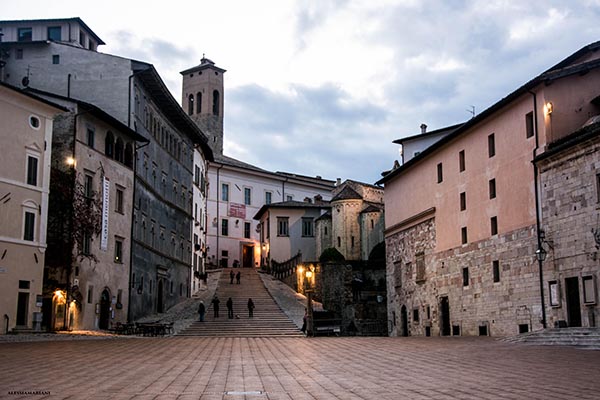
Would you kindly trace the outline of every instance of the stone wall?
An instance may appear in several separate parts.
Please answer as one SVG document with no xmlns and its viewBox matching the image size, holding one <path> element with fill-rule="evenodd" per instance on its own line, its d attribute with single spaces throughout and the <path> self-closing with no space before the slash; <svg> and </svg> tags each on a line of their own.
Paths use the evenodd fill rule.
<svg viewBox="0 0 600 400">
<path fill-rule="evenodd" d="M 442 299 L 447 297 L 449 308 L 449 333 L 459 335 L 482 335 L 503 336 L 519 333 L 519 329 L 540 329 L 541 308 L 540 303 L 538 266 L 535 256 L 536 244 L 535 225 L 441 252 L 435 254 L 435 217 L 386 237 L 387 259 L 388 315 L 392 325 L 391 336 L 402 336 L 402 327 L 406 323 L 408 335 L 439 335 L 443 333 Z M 494 260 L 499 268 L 499 280 L 494 282 Z M 464 283 L 464 268 L 468 270 L 468 277 Z M 406 313 L 401 312 L 404 305 Z"/>
<path fill-rule="evenodd" d="M 549 281 L 557 282 L 555 302 L 548 304 L 548 325 L 552 326 L 558 321 L 565 321 L 570 325 L 577 325 L 577 313 L 582 326 L 600 326 L 600 309 L 597 304 L 599 296 L 597 282 L 600 277 L 599 247 L 594 237 L 594 232 L 600 230 L 600 200 L 599 196 L 600 150 L 600 137 L 596 137 L 572 147 L 540 163 L 540 173 L 542 192 L 542 225 L 549 245 L 545 247 L 548 253 L 544 266 L 545 290 L 550 291 Z M 586 292 L 588 299 L 595 298 L 594 302 L 585 302 L 583 278 L 592 280 L 593 293 Z M 571 288 L 571 295 L 580 301 L 579 305 L 570 301 L 566 282 L 569 278 L 578 285 L 578 290 Z"/>
</svg>

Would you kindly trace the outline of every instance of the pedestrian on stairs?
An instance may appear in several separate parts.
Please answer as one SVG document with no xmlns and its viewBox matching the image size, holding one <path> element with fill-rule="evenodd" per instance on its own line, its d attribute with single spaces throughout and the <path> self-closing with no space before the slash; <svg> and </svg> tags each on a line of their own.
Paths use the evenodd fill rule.
<svg viewBox="0 0 600 400">
<path fill-rule="evenodd" d="M 253 318 L 253 311 L 255 307 L 255 306 L 252 299 L 250 297 L 247 304 L 249 314 L 249 318 Z"/>
<path fill-rule="evenodd" d="M 226 304 L 228 312 L 228 318 L 233 319 L 234 315 L 233 314 L 233 302 L 231 297 L 229 297 Z"/>
<path fill-rule="evenodd" d="M 203 301 L 200 301 L 199 308 L 198 307 L 199 320 L 200 322 L 204 322 L 204 318 L 206 309 L 204 304 Z"/>
<path fill-rule="evenodd" d="M 215 318 L 219 317 L 219 307 L 220 301 L 217 296 L 218 295 L 215 295 L 212 300 L 211 302 L 213 306 L 214 314 L 214 316 Z"/>
<path fill-rule="evenodd" d="M 240 284 L 241 274 L 239 270 L 236 275 L 236 283 L 239 284 Z"/>
<path fill-rule="evenodd" d="M 230 284 L 231 284 L 235 283 L 233 282 L 234 280 L 235 275 L 232 269 L 230 272 Z"/>
</svg>

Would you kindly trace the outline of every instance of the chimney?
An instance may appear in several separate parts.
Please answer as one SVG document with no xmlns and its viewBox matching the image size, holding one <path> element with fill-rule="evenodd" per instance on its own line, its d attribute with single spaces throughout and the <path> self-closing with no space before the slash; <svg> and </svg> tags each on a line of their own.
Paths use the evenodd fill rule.
<svg viewBox="0 0 600 400">
<path fill-rule="evenodd" d="M 318 194 L 314 196 L 314 203 L 316 204 L 320 204 L 322 203 L 322 199 L 323 199 L 321 195 L 319 194 Z"/>
<path fill-rule="evenodd" d="M 335 187 L 336 186 L 342 185 L 341 184 L 341 178 L 337 178 L 336 181 Z"/>
<path fill-rule="evenodd" d="M 420 126 L 421 130 L 421 134 L 425 134 L 427 129 L 427 125 L 423 123 Z"/>
<path fill-rule="evenodd" d="M 305 203 L 310 203 L 308 204 L 312 203 L 312 199 L 309 197 L 305 197 L 304 200 Z"/>
</svg>

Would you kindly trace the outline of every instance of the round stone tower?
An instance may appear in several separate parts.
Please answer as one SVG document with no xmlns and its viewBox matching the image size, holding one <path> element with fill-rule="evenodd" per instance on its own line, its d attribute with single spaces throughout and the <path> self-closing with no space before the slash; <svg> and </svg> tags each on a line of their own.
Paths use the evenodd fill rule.
<svg viewBox="0 0 600 400">
<path fill-rule="evenodd" d="M 224 104 L 224 87 L 223 74 L 227 71 L 216 66 L 214 62 L 207 58 L 203 57 L 200 64 L 196 66 L 181 72 L 183 77 L 182 90 L 182 107 L 208 137 L 212 151 L 216 154 L 223 155 L 223 126 Z"/>
</svg>

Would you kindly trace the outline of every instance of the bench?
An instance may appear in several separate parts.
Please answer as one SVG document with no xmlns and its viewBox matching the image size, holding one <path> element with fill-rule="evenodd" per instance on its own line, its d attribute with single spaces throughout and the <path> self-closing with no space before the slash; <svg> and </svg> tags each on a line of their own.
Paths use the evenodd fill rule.
<svg viewBox="0 0 600 400">
<path fill-rule="evenodd" d="M 332 335 L 339 336 L 341 329 L 341 318 L 336 318 L 334 313 L 330 311 L 313 311 L 313 336 L 326 335 Z"/>
</svg>

